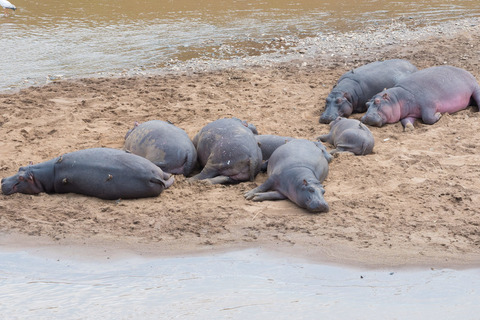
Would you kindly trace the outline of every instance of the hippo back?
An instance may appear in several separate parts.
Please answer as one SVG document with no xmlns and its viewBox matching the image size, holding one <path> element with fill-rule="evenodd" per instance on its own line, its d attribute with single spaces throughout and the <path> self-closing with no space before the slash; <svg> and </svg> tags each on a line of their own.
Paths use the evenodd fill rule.
<svg viewBox="0 0 480 320">
<path fill-rule="evenodd" d="M 390 59 L 392 60 L 378 61 L 367 64 L 343 74 L 338 81 L 338 86 L 337 90 L 341 89 L 341 83 L 348 79 L 358 83 L 361 89 L 356 91 L 357 107 L 361 113 L 366 110 L 365 104 L 371 97 L 386 88 L 389 88 L 394 86 L 405 77 L 419 70 L 407 60 L 397 59 Z"/>
<path fill-rule="evenodd" d="M 295 139 L 279 147 L 275 150 L 270 158 L 267 170 L 267 175 L 272 176 L 287 171 L 292 168 L 299 167 L 310 169 L 319 181 L 323 181 L 328 174 L 328 162 L 325 156 L 326 151 L 314 142 L 303 139 Z"/>
<path fill-rule="evenodd" d="M 126 137 L 124 149 L 132 153 L 143 157 L 151 161 L 161 168 L 163 171 L 171 173 L 189 175 L 195 166 L 197 155 L 195 147 L 185 131 L 168 122 L 157 120 L 152 120 L 141 124 L 130 130 Z"/>
<path fill-rule="evenodd" d="M 65 154 L 57 158 L 54 168 L 54 188 L 56 193 L 77 193 L 96 197 L 104 199 L 135 198 L 158 196 L 169 183 L 165 179 L 166 175 L 161 169 L 145 158 L 120 150 L 105 148 L 96 148 L 77 151 Z"/>
</svg>

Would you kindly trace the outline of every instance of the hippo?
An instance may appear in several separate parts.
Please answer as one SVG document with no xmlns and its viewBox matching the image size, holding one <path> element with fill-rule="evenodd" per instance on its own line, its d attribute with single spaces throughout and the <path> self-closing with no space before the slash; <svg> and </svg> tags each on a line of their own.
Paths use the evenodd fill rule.
<svg viewBox="0 0 480 320">
<path fill-rule="evenodd" d="M 23 167 L 13 176 L 2 179 L 1 186 L 3 194 L 8 195 L 18 192 L 28 194 L 37 194 L 42 192 L 51 193 L 76 193 L 96 197 L 107 200 L 152 197 L 158 196 L 162 191 L 173 184 L 174 178 L 171 174 L 165 173 L 151 162 L 144 158 L 121 150 L 106 148 L 94 148 L 76 151 L 64 154 L 56 158 L 40 163 Z"/>
<path fill-rule="evenodd" d="M 262 152 L 262 158 L 263 162 L 261 167 L 261 171 L 264 172 L 267 170 L 268 160 L 274 151 L 280 146 L 295 138 L 275 135 L 256 135 L 255 138 Z"/>
<path fill-rule="evenodd" d="M 374 145 L 374 139 L 373 135 L 366 125 L 355 119 L 350 119 L 339 117 L 337 119 L 330 123 L 330 131 L 328 134 L 322 135 L 317 138 L 318 140 L 332 144 L 336 148 L 330 151 L 331 155 L 338 152 L 349 152 L 358 155 L 366 155 L 372 153 Z"/>
<path fill-rule="evenodd" d="M 408 61 L 400 59 L 391 59 L 393 60 L 378 61 L 367 64 L 343 74 L 326 99 L 326 104 L 324 112 L 321 115 L 319 122 L 327 124 L 339 117 L 348 117 L 353 113 L 361 113 L 367 110 L 366 103 L 371 97 L 385 88 L 393 87 L 399 80 L 417 71 L 416 67 Z"/>
<path fill-rule="evenodd" d="M 264 160 L 268 160 L 274 151 L 280 146 L 296 138 L 274 135 L 256 135 L 255 138 L 257 141 L 261 149 L 262 153 L 262 159 Z"/>
<path fill-rule="evenodd" d="M 332 157 L 326 150 L 322 143 L 301 139 L 295 139 L 279 147 L 273 153 L 269 160 L 267 171 L 268 179 L 261 185 L 245 193 L 245 199 L 256 201 L 289 199 L 300 207 L 304 208 L 311 212 L 329 212 L 329 207 L 323 196 L 325 192 L 322 183 L 328 174 L 328 164 Z"/>
<path fill-rule="evenodd" d="M 185 131 L 168 122 L 159 120 L 151 120 L 141 124 L 135 123 L 135 127 L 126 133 L 124 149 L 129 152 L 143 157 L 151 161 L 165 172 L 175 174 L 182 174 L 187 177 L 196 166 L 197 160 L 197 153 L 195 147 Z"/>
<path fill-rule="evenodd" d="M 455 67 L 446 65 L 427 68 L 417 72 L 403 79 L 394 87 L 377 94 L 371 99 L 367 113 L 361 118 L 362 122 L 368 125 L 380 127 L 387 123 L 401 122 L 405 130 L 413 130 L 413 124 L 416 118 L 421 118 L 424 123 L 433 124 L 439 120 L 442 112 L 453 113 L 463 109 L 472 104 L 480 105 L 480 87 L 472 74 L 465 70 Z"/>
<path fill-rule="evenodd" d="M 188 180 L 191 182 L 197 180 L 206 180 L 212 184 L 227 183 L 237 183 L 243 181 L 253 181 L 260 168 L 262 161 L 262 153 L 251 127 L 245 122 L 235 118 L 224 118 L 212 122 L 203 127 L 194 138 L 193 142 L 197 150 L 199 164 L 203 167 L 202 171 Z"/>
</svg>

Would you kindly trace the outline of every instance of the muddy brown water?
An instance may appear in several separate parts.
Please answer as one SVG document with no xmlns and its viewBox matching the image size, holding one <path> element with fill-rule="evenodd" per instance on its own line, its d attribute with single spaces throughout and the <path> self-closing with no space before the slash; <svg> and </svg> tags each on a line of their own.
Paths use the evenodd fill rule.
<svg viewBox="0 0 480 320">
<path fill-rule="evenodd" d="M 0 15 L 0 71 L 0 91 L 38 84 L 67 77 L 146 72 L 191 59 L 218 59 L 227 60 L 237 57 L 257 56 L 269 52 L 278 51 L 299 39 L 317 37 L 385 25 L 397 20 L 411 27 L 451 20 L 480 16 L 480 7 L 477 0 L 388 1 L 384 0 L 356 1 L 325 1 L 283 0 L 243 1 L 141 0 L 96 1 L 86 0 L 73 1 L 53 0 L 36 1 L 12 0 L 18 9 L 14 14 L 7 17 Z"/>
</svg>

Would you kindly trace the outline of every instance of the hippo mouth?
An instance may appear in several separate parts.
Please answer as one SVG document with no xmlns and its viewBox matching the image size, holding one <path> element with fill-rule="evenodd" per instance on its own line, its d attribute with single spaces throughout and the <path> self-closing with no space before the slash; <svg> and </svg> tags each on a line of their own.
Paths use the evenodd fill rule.
<svg viewBox="0 0 480 320">
<path fill-rule="evenodd" d="M 309 212 L 321 213 L 325 212 L 325 213 L 329 212 L 329 207 L 327 203 L 318 199 L 309 199 L 306 204 L 307 210 L 311 211 Z"/>
<path fill-rule="evenodd" d="M 12 186 L 6 186 L 3 182 L 1 188 L 3 194 L 6 195 L 10 195 L 17 192 L 18 191 L 16 191 L 19 184 L 19 181 Z"/>
<path fill-rule="evenodd" d="M 335 115 L 328 115 L 322 114 L 319 120 L 319 122 L 324 124 L 328 124 L 333 121 L 340 116 L 339 114 Z"/>
<path fill-rule="evenodd" d="M 361 118 L 361 122 L 367 125 L 378 127 L 381 127 L 386 122 L 380 114 L 366 114 Z"/>
</svg>

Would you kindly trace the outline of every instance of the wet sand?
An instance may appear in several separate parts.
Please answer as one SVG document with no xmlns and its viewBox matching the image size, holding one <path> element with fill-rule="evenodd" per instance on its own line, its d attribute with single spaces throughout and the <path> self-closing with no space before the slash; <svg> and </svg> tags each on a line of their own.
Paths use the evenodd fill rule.
<svg viewBox="0 0 480 320">
<path fill-rule="evenodd" d="M 311 214 L 286 201 L 256 203 L 245 200 L 242 194 L 263 182 L 267 176 L 261 173 L 255 181 L 226 186 L 213 186 L 202 183 L 190 184 L 178 175 L 174 185 L 157 198 L 133 200 L 106 201 L 74 194 L 54 195 L 0 195 L 1 244 L 51 244 L 125 248 L 144 253 L 157 254 L 201 253 L 232 248 L 261 247 L 315 260 L 375 267 L 382 266 L 426 265 L 437 267 L 460 267 L 477 266 L 480 261 L 480 230 L 478 211 L 480 206 L 478 136 L 480 115 L 474 106 L 453 115 L 446 115 L 434 126 L 415 123 L 415 132 L 403 132 L 400 124 L 371 129 L 376 139 L 374 153 L 364 157 L 341 155 L 332 161 L 325 185 L 330 212 L 325 214 Z M 294 60 L 284 63 L 196 72 L 179 72 L 164 75 L 115 78 L 95 78 L 56 82 L 42 87 L 31 87 L 12 94 L 0 94 L 0 131 L 3 138 L 0 144 L 0 175 L 8 177 L 30 161 L 38 163 L 68 152 L 84 148 L 101 147 L 122 148 L 125 133 L 135 123 L 155 119 L 167 120 L 184 129 L 192 137 L 207 123 L 222 117 L 238 117 L 254 123 L 261 134 L 276 134 L 312 139 L 328 131 L 328 126 L 317 123 L 325 98 L 342 73 L 371 61 L 395 58 L 408 59 L 420 69 L 443 64 L 464 68 L 480 80 L 480 26 L 471 25 L 453 34 L 396 40 L 376 50 L 360 52 L 355 50 Z"/>
</svg>

